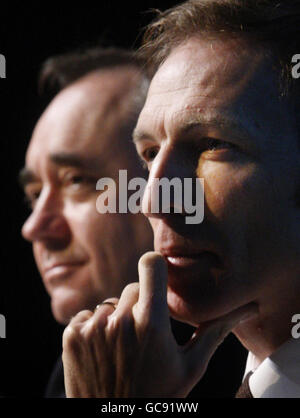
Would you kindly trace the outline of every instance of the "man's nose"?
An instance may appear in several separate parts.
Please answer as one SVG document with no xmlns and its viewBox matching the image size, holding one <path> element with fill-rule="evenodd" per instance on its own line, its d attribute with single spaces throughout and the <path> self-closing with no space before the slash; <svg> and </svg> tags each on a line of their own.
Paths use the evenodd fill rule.
<svg viewBox="0 0 300 418">
<path fill-rule="evenodd" d="M 31 242 L 40 241 L 61 243 L 59 245 L 65 245 L 70 239 L 71 233 L 66 218 L 63 213 L 63 209 L 60 200 L 49 190 L 44 190 L 39 197 L 31 214 L 22 227 L 22 234 L 25 239 Z"/>
<path fill-rule="evenodd" d="M 182 156 L 182 153 L 173 149 L 167 149 L 163 151 L 161 149 L 153 163 L 150 171 L 147 186 L 143 198 L 143 213 L 148 217 L 163 217 L 175 214 L 185 214 L 184 203 L 185 179 L 194 179 L 196 170 L 192 162 Z"/>
</svg>

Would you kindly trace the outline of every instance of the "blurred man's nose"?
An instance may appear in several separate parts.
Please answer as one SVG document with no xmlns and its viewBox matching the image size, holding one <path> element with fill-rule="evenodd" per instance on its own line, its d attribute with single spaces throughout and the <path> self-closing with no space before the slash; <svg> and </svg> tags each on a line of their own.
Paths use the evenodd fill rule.
<svg viewBox="0 0 300 418">
<path fill-rule="evenodd" d="M 187 159 L 183 158 L 182 153 L 174 148 L 170 149 L 160 150 L 152 164 L 146 189 L 143 198 L 143 213 L 148 217 L 163 217 L 175 214 L 185 214 L 184 201 L 184 196 L 185 188 L 187 183 L 184 179 L 195 179 L 195 168 L 192 162 Z"/>
<path fill-rule="evenodd" d="M 43 190 L 40 195 L 29 218 L 25 222 L 22 228 L 22 234 L 25 239 L 31 242 L 43 241 L 56 243 L 60 245 L 65 245 L 70 239 L 70 229 L 62 208 L 60 200 L 55 194 L 49 190 Z"/>
</svg>

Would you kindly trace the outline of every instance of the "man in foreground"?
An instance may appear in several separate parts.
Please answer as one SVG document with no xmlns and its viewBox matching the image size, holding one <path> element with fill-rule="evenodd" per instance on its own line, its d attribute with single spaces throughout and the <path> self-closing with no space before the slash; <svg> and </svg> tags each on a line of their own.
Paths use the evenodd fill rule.
<svg viewBox="0 0 300 418">
<path fill-rule="evenodd" d="M 42 115 L 35 128 L 26 155 L 26 164 L 20 175 L 26 196 L 33 211 L 23 226 L 22 233 L 25 239 L 32 242 L 35 259 L 46 289 L 51 298 L 51 305 L 54 317 L 60 324 L 68 324 L 71 318 L 83 309 L 93 309 L 105 298 L 119 295 L 126 284 L 137 279 L 136 265 L 142 253 L 152 248 L 152 231 L 142 214 L 121 213 L 111 214 L 97 213 L 96 202 L 101 192 L 95 188 L 98 180 L 106 176 L 118 182 L 119 170 L 127 170 L 128 177 L 143 177 L 144 173 L 137 159 L 131 136 L 146 95 L 148 80 L 133 53 L 117 49 L 105 49 L 97 48 L 78 53 L 55 57 L 48 61 L 41 76 L 43 84 L 58 87 L 59 91 Z M 60 362 L 46 396 L 63 396 L 63 376 Z"/>
<path fill-rule="evenodd" d="M 138 153 L 149 169 L 148 187 L 144 196 L 143 209 L 154 231 L 156 252 L 146 254 L 139 260 L 139 282 L 127 285 L 118 301 L 113 299 L 114 306 L 104 303 L 96 312 L 82 311 L 71 321 L 64 334 L 64 366 L 68 397 L 185 397 L 204 373 L 211 356 L 227 334 L 232 330 L 250 353 L 247 368 L 253 373 L 241 397 L 300 397 L 300 369 L 299 340 L 291 339 L 292 317 L 300 311 L 299 293 L 300 289 L 300 205 L 299 84 L 292 79 L 291 60 L 299 47 L 299 2 L 212 0 L 191 0 L 164 13 L 149 27 L 143 49 L 150 66 L 156 71 L 134 133 L 134 139 Z M 174 202 L 170 201 L 170 213 L 152 211 L 153 195 L 151 191 L 156 178 L 174 179 L 203 178 L 205 191 L 205 215 L 202 224 L 188 225 L 185 221 L 186 213 L 176 213 Z M 195 334 L 184 347 L 177 345 L 170 331 L 170 316 L 197 327 Z"/>
</svg>

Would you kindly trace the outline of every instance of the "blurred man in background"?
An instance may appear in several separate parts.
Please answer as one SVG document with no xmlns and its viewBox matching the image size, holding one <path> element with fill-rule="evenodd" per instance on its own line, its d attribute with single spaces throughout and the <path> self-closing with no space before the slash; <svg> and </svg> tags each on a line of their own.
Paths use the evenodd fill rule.
<svg viewBox="0 0 300 418">
<path fill-rule="evenodd" d="M 32 212 L 22 228 L 23 237 L 32 243 L 35 260 L 46 289 L 50 296 L 53 315 L 59 323 L 66 325 L 75 314 L 84 309 L 94 309 L 103 299 L 120 294 L 126 284 L 138 278 L 136 268 L 139 257 L 148 249 L 152 249 L 152 230 L 142 214 L 110 214 L 98 214 L 95 201 L 101 192 L 95 189 L 98 179 L 108 177 L 118 181 L 119 169 L 127 170 L 128 178 L 144 177 L 145 173 L 137 158 L 131 139 L 131 135 L 144 102 L 149 82 L 138 59 L 130 51 L 114 48 L 95 48 L 48 59 L 44 66 L 40 78 L 41 89 L 49 88 L 57 93 L 40 118 L 35 128 L 27 150 L 25 166 L 19 176 Z M 64 396 L 62 367 L 59 359 L 45 395 L 51 397 Z"/>
</svg>

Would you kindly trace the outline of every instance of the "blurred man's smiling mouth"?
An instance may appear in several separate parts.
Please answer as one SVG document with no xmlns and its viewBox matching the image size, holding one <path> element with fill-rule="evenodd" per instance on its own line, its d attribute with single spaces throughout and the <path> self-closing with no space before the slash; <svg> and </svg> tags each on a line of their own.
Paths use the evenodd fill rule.
<svg viewBox="0 0 300 418">
<path fill-rule="evenodd" d="M 43 276 L 46 282 L 52 283 L 54 281 L 68 278 L 71 274 L 72 274 L 79 268 L 85 264 L 85 261 L 58 261 L 50 263 L 43 268 Z"/>
</svg>

